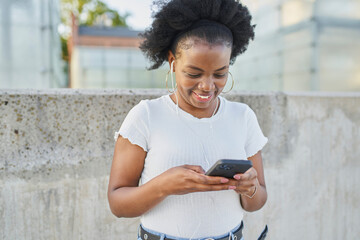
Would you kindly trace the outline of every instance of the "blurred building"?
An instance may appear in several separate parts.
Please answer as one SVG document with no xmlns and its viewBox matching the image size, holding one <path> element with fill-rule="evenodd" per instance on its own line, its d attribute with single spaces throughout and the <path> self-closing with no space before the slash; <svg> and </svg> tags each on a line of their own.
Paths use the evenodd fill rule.
<svg viewBox="0 0 360 240">
<path fill-rule="evenodd" d="M 64 64 L 61 59 L 61 46 L 57 28 L 60 22 L 59 5 L 59 0 L 0 0 L 0 88 L 43 88 L 66 87 L 67 83 L 64 70 Z"/>
<path fill-rule="evenodd" d="M 238 57 L 236 62 L 230 68 L 235 80 L 235 90 L 266 91 L 360 91 L 360 0 L 241 0 L 249 9 L 253 16 L 253 23 L 257 25 L 255 40 L 251 42 L 247 51 Z M 79 27 L 73 24 L 73 39 L 70 43 L 71 61 L 71 88 L 165 88 L 165 76 L 169 68 L 168 63 L 158 70 L 147 71 L 146 68 L 149 64 L 138 48 L 140 42 L 137 31 L 121 28 L 91 27 Z"/>
<path fill-rule="evenodd" d="M 156 71 L 149 71 L 145 69 L 149 64 L 138 48 L 140 44 L 139 31 L 134 31 L 124 27 L 78 26 L 75 19 L 73 19 L 72 33 L 72 37 L 69 41 L 70 65 L 70 86 L 73 88 L 161 88 L 165 86 L 165 75 L 167 71 L 164 67 Z"/>
<path fill-rule="evenodd" d="M 255 41 L 251 42 L 247 52 L 238 58 L 233 68 L 233 75 L 237 77 L 236 89 L 257 90 L 311 91 L 360 91 L 360 0 L 243 0 L 242 2 L 249 7 L 256 25 L 256 34 Z"/>
</svg>

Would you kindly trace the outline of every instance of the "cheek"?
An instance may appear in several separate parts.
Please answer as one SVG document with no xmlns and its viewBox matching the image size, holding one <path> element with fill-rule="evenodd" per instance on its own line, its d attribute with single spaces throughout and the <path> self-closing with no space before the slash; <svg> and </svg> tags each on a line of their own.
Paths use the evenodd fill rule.
<svg viewBox="0 0 360 240">
<path fill-rule="evenodd" d="M 219 80 L 215 83 L 217 87 L 217 88 L 222 89 L 226 86 L 227 80 L 225 79 L 221 79 L 223 80 Z"/>
<path fill-rule="evenodd" d="M 178 87 L 181 87 L 183 89 L 190 90 L 194 88 L 195 88 L 198 83 L 198 81 L 190 79 L 187 79 L 179 77 L 180 78 L 177 78 Z"/>
</svg>

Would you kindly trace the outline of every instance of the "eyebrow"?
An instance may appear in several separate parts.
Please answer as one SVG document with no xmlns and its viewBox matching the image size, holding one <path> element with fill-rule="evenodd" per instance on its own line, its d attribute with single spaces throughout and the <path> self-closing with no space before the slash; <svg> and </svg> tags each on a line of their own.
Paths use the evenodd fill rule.
<svg viewBox="0 0 360 240">
<path fill-rule="evenodd" d="M 198 71 L 204 72 L 205 71 L 200 68 L 190 65 L 189 65 L 185 67 L 187 67 Z M 224 66 L 220 68 L 216 70 L 215 71 L 215 72 L 223 70 L 228 68 L 228 66 Z"/>
</svg>

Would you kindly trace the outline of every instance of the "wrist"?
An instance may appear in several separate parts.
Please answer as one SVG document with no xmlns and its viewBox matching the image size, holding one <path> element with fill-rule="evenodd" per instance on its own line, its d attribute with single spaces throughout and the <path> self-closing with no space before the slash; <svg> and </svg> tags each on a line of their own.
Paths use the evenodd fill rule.
<svg viewBox="0 0 360 240">
<path fill-rule="evenodd" d="M 146 191 L 155 198 L 158 199 L 163 199 L 170 194 L 166 193 L 169 191 L 166 188 L 166 184 L 163 184 L 157 176 L 146 183 L 140 186 L 141 187 L 146 187 L 147 190 Z"/>
<path fill-rule="evenodd" d="M 250 192 L 242 194 L 243 195 L 250 199 L 252 199 L 257 193 L 260 189 L 261 186 L 259 182 L 258 181 L 257 179 L 256 182 L 254 186 L 254 188 L 252 188 Z"/>
<path fill-rule="evenodd" d="M 244 194 L 240 195 L 241 206 L 242 204 L 243 209 L 249 212 L 252 212 L 258 210 L 263 207 L 267 200 L 267 196 L 266 187 L 263 185 L 259 184 L 255 186 L 257 187 L 257 189 L 255 195 L 251 198 L 250 198 Z M 250 196 L 252 195 L 249 195 L 254 193 L 252 192 L 251 192 L 247 194 Z"/>
<path fill-rule="evenodd" d="M 248 198 L 252 199 L 255 195 L 257 192 L 258 188 L 255 184 L 255 187 L 253 193 L 250 195 L 244 194 L 242 194 Z"/>
<path fill-rule="evenodd" d="M 153 194 L 155 194 L 157 197 L 158 198 L 162 199 L 168 196 L 169 194 L 170 196 L 169 191 L 166 186 L 167 186 L 167 184 L 163 184 L 160 180 L 159 177 L 155 177 L 155 178 L 151 180 L 146 184 L 150 184 L 151 186 L 150 188 Z"/>
</svg>

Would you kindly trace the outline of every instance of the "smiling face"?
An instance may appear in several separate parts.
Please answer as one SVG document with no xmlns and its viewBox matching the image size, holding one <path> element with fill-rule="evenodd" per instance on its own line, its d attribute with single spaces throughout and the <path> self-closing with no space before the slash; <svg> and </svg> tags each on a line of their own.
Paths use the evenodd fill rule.
<svg viewBox="0 0 360 240">
<path fill-rule="evenodd" d="M 179 100 L 179 107 L 189 113 L 198 118 L 211 117 L 217 105 L 216 99 L 223 89 L 227 81 L 231 52 L 231 48 L 225 44 L 210 45 L 203 41 L 196 41 L 189 39 L 186 44 L 191 47 L 185 49 L 179 48 L 176 60 L 173 54 L 169 51 L 169 64 L 174 61 L 174 70 L 176 78 L 177 88 L 176 92 Z M 171 95 L 172 100 L 176 103 L 176 98 L 174 94 Z"/>
</svg>

